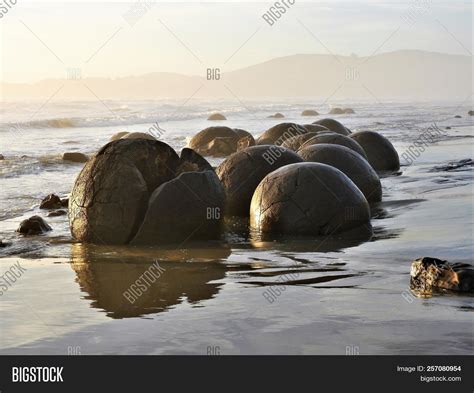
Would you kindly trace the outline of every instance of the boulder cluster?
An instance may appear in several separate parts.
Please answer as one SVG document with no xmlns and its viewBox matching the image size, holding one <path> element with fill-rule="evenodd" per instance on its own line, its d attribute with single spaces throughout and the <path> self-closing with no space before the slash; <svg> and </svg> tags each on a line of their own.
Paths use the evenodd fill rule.
<svg viewBox="0 0 474 393">
<path fill-rule="evenodd" d="M 224 216 L 249 218 L 250 228 L 261 233 L 274 233 L 296 235 L 329 235 L 370 223 L 370 204 L 382 201 L 381 173 L 392 173 L 400 170 L 398 154 L 388 139 L 375 131 L 352 132 L 335 119 L 322 119 L 311 124 L 281 123 L 266 130 L 255 140 L 251 133 L 244 130 L 226 127 L 209 127 L 196 134 L 179 155 L 173 148 L 148 134 L 134 133 L 118 133 L 86 162 L 75 182 L 69 199 L 62 199 L 52 193 L 42 200 L 40 208 L 50 210 L 48 218 L 68 214 L 70 230 L 77 242 L 111 244 L 150 245 L 171 243 L 180 244 L 192 239 L 217 239 L 221 237 Z M 40 234 L 52 229 L 39 215 L 22 222 L 18 231 L 24 235 Z M 215 170 L 203 156 L 221 156 L 226 157 Z"/>
</svg>

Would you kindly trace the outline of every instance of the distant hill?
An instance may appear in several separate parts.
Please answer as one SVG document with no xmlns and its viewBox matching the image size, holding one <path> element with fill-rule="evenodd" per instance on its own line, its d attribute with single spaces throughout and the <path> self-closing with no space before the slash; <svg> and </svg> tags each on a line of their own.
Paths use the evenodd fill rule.
<svg viewBox="0 0 474 393">
<path fill-rule="evenodd" d="M 341 98 L 364 98 L 371 97 L 375 100 L 390 98 L 425 99 L 464 99 L 472 92 L 472 60 L 471 56 L 451 55 L 415 50 L 403 50 L 366 57 L 348 56 L 335 56 L 327 54 L 300 54 L 278 58 L 227 73 L 222 74 L 220 80 L 208 81 L 205 76 L 189 76 L 173 73 L 152 73 L 144 75 L 114 79 L 100 78 L 87 78 L 83 80 L 45 80 L 32 84 L 16 84 L 4 83 L 0 84 L 0 95 L 4 100 L 28 98 L 48 98 L 61 87 L 55 99 L 96 99 L 95 95 L 101 99 L 113 98 L 128 99 L 178 98 L 199 97 L 302 97 Z"/>
</svg>

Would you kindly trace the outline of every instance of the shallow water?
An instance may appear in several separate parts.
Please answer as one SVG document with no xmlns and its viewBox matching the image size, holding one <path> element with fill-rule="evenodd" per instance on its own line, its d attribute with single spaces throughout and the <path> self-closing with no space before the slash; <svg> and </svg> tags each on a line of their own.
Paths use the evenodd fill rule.
<svg viewBox="0 0 474 393">
<path fill-rule="evenodd" d="M 365 103 L 353 104 L 356 114 L 335 117 L 354 131 L 365 129 L 377 130 L 390 138 L 400 154 L 434 121 L 443 132 L 442 137 L 428 147 L 412 165 L 402 165 L 401 173 L 382 178 L 384 201 L 372 207 L 372 235 L 365 229 L 331 238 L 286 237 L 262 239 L 246 230 L 245 223 L 228 222 L 228 229 L 221 242 L 187 243 L 180 247 L 144 248 L 81 245 L 71 242 L 66 216 L 46 218 L 54 230 L 45 236 L 23 239 L 14 232 L 21 220 L 34 214 L 45 214 L 38 209 L 40 200 L 48 193 L 68 194 L 82 165 L 62 163 L 59 156 L 66 151 L 94 152 L 119 130 L 146 131 L 156 120 L 165 131 L 162 139 L 178 149 L 184 146 L 188 137 L 211 123 L 203 119 L 218 109 L 228 117 L 227 125 L 247 129 L 255 135 L 279 121 L 266 117 L 277 111 L 290 115 L 286 120 L 306 124 L 316 119 L 299 117 L 299 112 L 313 105 L 290 100 L 280 103 L 248 102 L 249 111 L 233 103 L 200 102 L 184 109 L 180 103 L 148 102 L 110 102 L 107 106 L 119 110 L 119 118 L 91 103 L 53 104 L 35 117 L 35 123 L 28 120 L 39 104 L 9 104 L 3 107 L 0 125 L 0 152 L 7 158 L 0 162 L 0 237 L 12 244 L 0 250 L 0 272 L 4 272 L 17 261 L 28 270 L 0 298 L 2 310 L 0 352 L 6 354 L 66 354 L 76 347 L 83 354 L 205 354 L 216 349 L 222 354 L 420 354 L 473 354 L 473 297 L 446 293 L 427 298 L 415 298 L 409 290 L 409 267 L 412 260 L 421 256 L 434 256 L 451 261 L 473 263 L 473 165 L 447 170 L 438 167 L 473 157 L 473 125 L 466 108 L 453 104 L 434 104 L 392 103 L 381 106 Z M 132 304 L 122 295 L 156 260 L 163 271 L 158 280 Z M 323 114 L 328 109 L 315 107 Z"/>
</svg>

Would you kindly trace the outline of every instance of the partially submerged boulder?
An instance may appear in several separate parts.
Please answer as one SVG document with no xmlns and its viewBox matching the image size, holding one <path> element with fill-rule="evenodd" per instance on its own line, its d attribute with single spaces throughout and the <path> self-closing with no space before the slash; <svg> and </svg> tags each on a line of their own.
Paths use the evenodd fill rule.
<svg viewBox="0 0 474 393">
<path fill-rule="evenodd" d="M 304 161 L 297 154 L 285 148 L 273 145 L 262 145 L 253 147 L 237 152 L 229 157 L 219 165 L 216 172 L 224 188 L 226 196 L 226 201 L 225 214 L 232 216 L 248 216 L 253 193 L 262 179 L 271 172 L 283 166 L 294 163 Z"/>
<path fill-rule="evenodd" d="M 47 216 L 50 217 L 55 217 L 60 216 L 67 215 L 67 212 L 64 210 L 54 210 L 50 212 L 49 212 Z"/>
<path fill-rule="evenodd" d="M 355 111 L 351 108 L 344 108 L 343 110 L 344 114 L 355 114 Z"/>
<path fill-rule="evenodd" d="M 330 110 L 329 114 L 334 114 L 332 115 L 336 114 L 334 115 L 344 114 L 344 110 L 342 108 L 336 107 Z"/>
<path fill-rule="evenodd" d="M 189 147 L 202 155 L 209 156 L 224 157 L 231 154 L 237 150 L 238 142 L 240 138 L 238 133 L 231 128 L 223 126 L 217 126 L 215 127 L 209 127 L 201 131 L 194 136 L 192 138 L 189 143 Z"/>
<path fill-rule="evenodd" d="M 0 160 L 4 160 L 4 157 L 1 153 L 0 156 Z"/>
<path fill-rule="evenodd" d="M 368 161 L 377 172 L 388 171 L 398 171 L 400 167 L 399 157 L 397 152 L 389 140 L 379 133 L 372 131 L 360 131 L 350 135 L 350 138 L 356 141 L 365 151 Z"/>
<path fill-rule="evenodd" d="M 320 114 L 317 111 L 313 110 L 304 110 L 301 114 L 301 116 L 317 116 Z"/>
<path fill-rule="evenodd" d="M 308 133 L 308 130 L 304 127 L 300 125 L 293 123 L 281 123 L 274 126 L 265 131 L 257 140 L 256 143 L 258 145 L 269 145 L 273 144 L 280 145 L 287 139 L 297 135 Z"/>
<path fill-rule="evenodd" d="M 275 118 L 279 119 L 280 118 L 284 118 L 285 116 L 281 113 L 276 113 L 267 117 L 270 118 Z"/>
<path fill-rule="evenodd" d="M 62 207 L 62 203 L 60 197 L 55 194 L 50 194 L 44 198 L 41 202 L 40 205 L 40 209 L 58 209 Z"/>
<path fill-rule="evenodd" d="M 225 116 L 219 113 L 214 113 L 209 116 L 207 120 L 216 121 L 223 120 L 227 120 Z"/>
<path fill-rule="evenodd" d="M 359 154 L 365 159 L 368 159 L 363 149 L 357 142 L 350 138 L 346 136 L 334 133 L 321 133 L 304 142 L 301 146 L 300 150 L 308 146 L 318 144 L 334 144 L 344 146 L 354 151 Z"/>
<path fill-rule="evenodd" d="M 468 111 L 468 115 L 473 116 L 474 115 L 474 111 L 473 110 L 469 110 L 471 111 Z"/>
<path fill-rule="evenodd" d="M 62 160 L 67 161 L 75 162 L 76 163 L 84 163 L 88 161 L 89 159 L 90 158 L 86 155 L 82 153 L 78 152 L 67 152 L 62 155 Z"/>
<path fill-rule="evenodd" d="M 315 235 L 329 235 L 353 228 L 369 222 L 370 218 L 369 206 L 363 194 L 351 180 L 343 173 L 337 169 L 327 165 L 318 163 L 298 163 L 285 166 L 267 175 L 258 186 L 252 198 L 250 212 L 250 223 L 252 228 L 262 233 L 273 233 Z"/>
<path fill-rule="evenodd" d="M 132 245 L 143 244 L 168 243 L 182 243 L 188 240 L 207 239 L 215 239 L 220 237 L 220 230 L 221 216 L 224 206 L 224 191 L 220 182 L 214 171 L 206 171 L 198 172 L 186 172 L 181 174 L 176 178 L 161 185 L 151 194 L 148 204 L 148 208 L 142 223 L 131 243 Z"/>
<path fill-rule="evenodd" d="M 333 119 L 329 118 L 324 118 L 326 119 L 321 119 L 317 121 L 313 122 L 313 124 L 317 124 L 325 127 L 331 131 L 343 135 L 348 135 L 351 133 L 350 132 L 344 125 L 337 121 Z"/>
<path fill-rule="evenodd" d="M 379 202 L 382 198 L 382 189 L 380 179 L 375 171 L 368 162 L 357 153 L 350 149 L 344 146 L 332 144 L 316 144 L 301 149 L 298 153 L 306 162 L 317 162 L 329 165 L 338 169 L 348 176 L 362 192 L 366 198 L 368 202 Z"/>
<path fill-rule="evenodd" d="M 48 225 L 44 219 L 36 215 L 22 221 L 16 231 L 24 235 L 39 235 L 52 230 L 52 228 Z"/>
</svg>

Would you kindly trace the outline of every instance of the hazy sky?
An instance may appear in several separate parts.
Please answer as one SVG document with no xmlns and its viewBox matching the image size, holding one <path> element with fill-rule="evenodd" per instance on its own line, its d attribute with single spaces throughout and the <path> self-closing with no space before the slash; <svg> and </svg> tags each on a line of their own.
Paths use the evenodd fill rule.
<svg viewBox="0 0 474 393">
<path fill-rule="evenodd" d="M 11 82 L 29 82 L 50 78 L 65 78 L 67 67 L 81 68 L 82 77 L 117 77 L 161 71 L 203 75 L 207 67 L 219 67 L 223 72 L 247 66 L 276 57 L 302 53 L 325 53 L 369 55 L 377 50 L 384 52 L 402 49 L 419 49 L 447 53 L 469 55 L 472 50 L 472 1 L 411 1 L 297 1 L 270 27 L 261 17 L 275 2 L 165 2 L 149 0 L 150 9 L 141 18 L 133 21 L 127 16 L 134 5 L 148 2 L 118 2 L 62 1 L 48 2 L 17 0 L 17 4 L 12 6 L 0 19 L 1 43 L 1 80 Z M 12 0 L 0 0 L 0 5 Z"/>
</svg>

